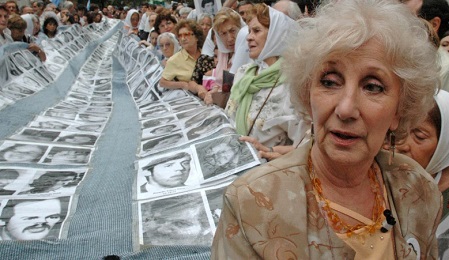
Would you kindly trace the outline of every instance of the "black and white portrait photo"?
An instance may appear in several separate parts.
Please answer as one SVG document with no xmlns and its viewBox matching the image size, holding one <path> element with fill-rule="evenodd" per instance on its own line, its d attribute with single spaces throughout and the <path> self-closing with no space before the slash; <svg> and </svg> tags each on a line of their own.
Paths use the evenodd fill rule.
<svg viewBox="0 0 449 260">
<path fill-rule="evenodd" d="M 217 226 L 220 218 L 223 205 L 223 195 L 226 189 L 226 186 L 222 187 L 220 187 L 215 189 L 207 190 L 205 192 L 207 199 L 209 207 L 210 212 L 212 216 L 215 226 Z"/>
<path fill-rule="evenodd" d="M 0 168 L 0 196 L 1 196 L 13 195 L 16 191 L 16 190 L 11 184 L 15 182 L 17 180 L 20 175 L 19 171 L 17 169 L 9 168 Z"/>
<path fill-rule="evenodd" d="M 197 10 L 197 15 L 204 13 L 206 13 L 210 15 L 214 15 L 218 12 L 217 11 L 221 9 L 222 5 L 220 0 L 194 0 L 195 10 Z"/>
<path fill-rule="evenodd" d="M 225 126 L 229 126 L 229 121 L 226 116 L 219 114 L 214 116 L 213 116 L 206 119 L 199 125 L 195 127 L 190 129 L 187 133 L 187 136 L 189 140 L 197 139 L 198 138 L 207 136 L 212 134 L 219 130 L 220 128 Z"/>
<path fill-rule="evenodd" d="M 45 199 L 18 199 L 2 200 L 0 204 L 5 205 L 2 210 L 0 217 L 1 228 L 0 235 L 1 240 L 47 240 L 60 238 L 61 226 L 67 215 L 70 202 L 70 196 Z"/>
<path fill-rule="evenodd" d="M 48 147 L 41 145 L 37 145 L 33 143 L 18 143 L 6 141 L 0 146 L 0 162 L 17 163 L 35 163 L 39 162 L 44 154 Z"/>
<path fill-rule="evenodd" d="M 140 192 L 144 193 L 181 187 L 185 186 L 190 175 L 193 162 L 191 154 L 184 152 L 178 152 L 171 154 L 165 155 L 161 157 L 157 157 L 146 162 L 142 161 L 140 167 L 140 175 L 144 177 L 145 181 L 139 188 Z"/>
<path fill-rule="evenodd" d="M 239 135 L 229 135 L 227 136 L 220 137 L 203 142 L 195 144 L 195 148 L 198 158 L 198 162 L 205 181 L 220 175 L 227 175 L 236 173 L 242 170 L 242 167 L 246 166 L 246 168 L 259 164 L 256 156 L 248 144 L 239 140 Z"/>
<path fill-rule="evenodd" d="M 93 150 L 86 148 L 64 147 L 53 146 L 46 157 L 43 163 L 49 164 L 74 165 L 83 165 L 87 164 L 90 158 L 91 152 Z"/>
<path fill-rule="evenodd" d="M 50 193 L 57 193 L 67 195 L 73 195 L 76 188 L 85 175 L 86 170 L 84 167 L 83 169 L 69 170 L 57 170 L 37 171 L 33 178 L 27 186 L 22 189 L 19 195 L 23 195 L 25 194 L 29 195 L 33 194 L 36 195 Z"/>
<path fill-rule="evenodd" d="M 36 119 L 29 124 L 29 127 L 34 128 L 44 129 L 51 130 L 62 130 L 67 128 L 71 125 L 69 122 L 56 119 L 52 117 L 38 116 Z"/>
<path fill-rule="evenodd" d="M 180 126 L 174 123 L 170 123 L 172 124 L 167 124 L 159 126 L 153 128 L 143 129 L 142 134 L 142 139 L 147 139 L 158 136 L 167 135 L 179 130 L 180 130 Z"/>
<path fill-rule="evenodd" d="M 141 202 L 139 205 L 141 237 L 141 244 L 146 245 L 198 245 L 211 246 L 213 236 L 211 227 L 209 223 L 203 201 L 200 193 L 194 193 L 175 197 L 147 202 Z"/>
<path fill-rule="evenodd" d="M 142 128 L 152 128 L 157 126 L 161 126 L 169 123 L 175 120 L 176 119 L 172 116 L 168 116 L 170 117 L 164 117 L 153 119 L 142 121 Z"/>
<path fill-rule="evenodd" d="M 58 131 L 43 130 L 37 129 L 25 128 L 19 133 L 10 137 L 10 139 L 22 141 L 51 142 L 55 140 L 60 134 L 60 132 Z"/>
<path fill-rule="evenodd" d="M 172 148 L 187 141 L 184 137 L 183 133 L 181 132 L 177 132 L 179 133 L 175 133 L 168 135 L 164 136 L 142 141 L 141 154 L 145 155 L 154 153 L 163 150 Z"/>
<path fill-rule="evenodd" d="M 57 139 L 56 142 L 59 143 L 74 145 L 90 146 L 94 146 L 98 138 L 98 134 L 88 133 L 90 134 L 84 133 L 63 132 Z"/>
</svg>

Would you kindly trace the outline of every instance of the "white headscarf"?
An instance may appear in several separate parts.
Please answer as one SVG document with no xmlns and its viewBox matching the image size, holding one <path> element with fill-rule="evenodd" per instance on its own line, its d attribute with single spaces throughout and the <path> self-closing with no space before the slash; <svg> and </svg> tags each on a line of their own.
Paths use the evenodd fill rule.
<svg viewBox="0 0 449 260">
<path fill-rule="evenodd" d="M 28 14 L 23 14 L 25 15 L 21 15 L 21 19 L 22 18 L 26 21 L 27 25 L 27 27 L 25 31 L 25 35 L 33 36 L 34 29 L 33 16 L 34 15 Z"/>
<path fill-rule="evenodd" d="M 135 9 L 130 9 L 132 10 L 129 10 L 126 17 L 124 21 L 125 26 L 127 26 L 130 28 L 128 29 L 133 29 L 138 28 L 138 26 L 134 27 L 132 26 L 131 22 L 131 18 L 134 13 L 138 13 L 139 12 Z M 140 13 L 139 16 L 140 18 Z M 138 24 L 139 26 L 139 23 Z"/>
<path fill-rule="evenodd" d="M 174 49 L 173 54 L 177 53 L 180 49 L 181 51 L 181 47 L 176 37 L 173 33 L 167 32 L 163 32 L 165 33 L 160 34 L 157 39 L 157 44 L 160 45 L 160 40 L 162 37 L 169 38 L 172 43 L 173 43 L 174 47 Z"/>
<path fill-rule="evenodd" d="M 268 33 L 266 41 L 263 49 L 259 55 L 254 61 L 259 65 L 263 64 L 263 60 L 271 57 L 280 56 L 284 51 L 286 46 L 286 42 L 285 40 L 287 36 L 289 31 L 294 30 L 298 27 L 297 23 L 286 15 L 270 7 L 269 8 L 270 24 Z"/>
<path fill-rule="evenodd" d="M 438 143 L 435 151 L 429 163 L 426 168 L 426 171 L 433 175 L 436 174 L 449 166 L 449 112 L 449 92 L 443 91 L 445 90 L 440 90 L 438 94 L 434 97 L 437 104 L 439 108 L 441 117 L 441 129 Z"/>
<path fill-rule="evenodd" d="M 214 29 L 215 33 L 215 37 L 218 49 L 221 53 L 230 53 L 236 51 L 234 50 L 230 50 L 225 47 L 225 45 L 222 41 L 217 31 L 215 30 Z M 243 20 L 241 16 L 236 12 L 233 10 L 231 11 L 235 12 L 240 18 L 240 29 L 246 26 L 246 24 Z M 208 36 L 210 34 L 209 32 Z"/>
</svg>

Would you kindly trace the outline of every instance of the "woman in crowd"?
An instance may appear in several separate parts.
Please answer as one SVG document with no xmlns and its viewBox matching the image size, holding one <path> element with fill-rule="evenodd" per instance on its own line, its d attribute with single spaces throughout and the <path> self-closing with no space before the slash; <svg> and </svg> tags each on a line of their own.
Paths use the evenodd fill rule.
<svg viewBox="0 0 449 260">
<path fill-rule="evenodd" d="M 127 15 L 124 22 L 124 30 L 129 34 L 127 35 L 133 34 L 137 35 L 138 33 L 138 27 L 140 20 L 140 16 L 139 12 L 135 9 L 130 9 L 132 10 L 128 11 Z"/>
<path fill-rule="evenodd" d="M 177 21 L 174 16 L 172 16 L 170 12 L 166 11 L 161 12 L 157 15 L 154 25 L 155 30 L 160 34 L 166 32 L 168 32 L 175 33 L 175 29 L 177 22 Z"/>
<path fill-rule="evenodd" d="M 441 89 L 435 97 L 434 107 L 428 112 L 426 120 L 415 128 L 411 129 L 406 139 L 402 142 L 396 145 L 397 151 L 412 158 L 420 164 L 426 171 L 432 175 L 439 188 L 443 195 L 443 209 L 442 220 L 447 218 L 449 214 L 449 138 L 447 138 L 449 131 L 449 93 Z M 449 249 L 447 242 L 449 238 L 445 237 L 442 241 L 447 241 L 439 244 L 446 244 L 439 251 L 441 256 L 445 250 Z M 448 226 L 444 227 L 440 225 L 439 229 L 448 230 Z"/>
<path fill-rule="evenodd" d="M 241 67 L 236 74 L 229 101 L 226 106 L 226 112 L 235 123 L 236 129 L 239 134 L 256 138 L 259 142 L 268 147 L 283 145 L 292 145 L 293 141 L 301 141 L 310 125 L 306 122 L 298 118 L 290 99 L 284 79 L 281 75 L 280 66 L 283 60 L 280 56 L 286 47 L 283 40 L 289 31 L 297 26 L 295 22 L 282 13 L 264 5 L 260 4 L 252 9 L 248 25 L 250 32 L 247 38 L 249 47 L 249 55 L 255 62 Z"/>
<path fill-rule="evenodd" d="M 215 41 L 218 47 L 218 62 L 215 71 L 215 82 L 213 87 L 209 90 L 199 84 L 196 87 L 198 93 L 210 91 L 204 97 L 204 99 L 207 104 L 211 104 L 212 102 L 211 94 L 218 91 L 221 91 L 221 87 L 223 82 L 223 71 L 231 69 L 233 57 L 235 49 L 236 38 L 239 31 L 245 24 L 238 13 L 229 8 L 222 8 L 215 16 L 213 27 L 215 35 Z"/>
<path fill-rule="evenodd" d="M 43 29 L 43 35 L 44 35 L 49 38 L 54 38 L 56 35 L 57 34 L 58 22 L 54 17 L 50 16 L 44 20 Z"/>
<path fill-rule="evenodd" d="M 37 45 L 34 41 L 34 37 L 30 35 L 26 35 L 27 23 L 22 17 L 18 15 L 14 15 L 9 18 L 8 23 L 8 27 L 10 30 L 12 39 L 16 42 L 25 42 L 29 44 L 27 49 L 31 52 L 43 62 L 46 60 L 46 55 L 42 48 Z M 34 31 L 34 28 L 31 30 Z"/>
<path fill-rule="evenodd" d="M 339 0 L 318 8 L 314 18 L 305 18 L 300 21 L 300 29 L 289 40 L 291 47 L 286 54 L 283 69 L 299 112 L 305 109 L 313 122 L 313 141 L 276 160 L 270 162 L 243 175 L 227 188 L 224 206 L 213 244 L 211 259 L 397 259 L 436 259 L 438 254 L 435 233 L 441 212 L 441 195 L 433 181 L 416 162 L 405 156 L 381 150 L 385 138 L 389 139 L 392 147 L 404 137 L 410 127 L 414 128 L 430 108 L 438 81 L 438 64 L 435 49 L 428 40 L 425 26 L 405 5 L 393 0 Z M 250 44 L 250 50 L 258 46 Z"/>
<path fill-rule="evenodd" d="M 175 35 L 171 33 L 167 32 L 160 34 L 157 40 L 157 44 L 162 52 L 163 56 L 161 63 L 162 66 L 165 67 L 168 59 L 170 58 L 181 49 L 181 47 Z"/>
<path fill-rule="evenodd" d="M 209 14 L 205 13 L 203 13 L 198 17 L 197 21 L 200 26 L 201 27 L 203 31 L 203 35 L 205 35 L 206 36 L 211 28 L 212 28 L 213 20 L 213 16 Z"/>
<path fill-rule="evenodd" d="M 204 41 L 204 37 L 201 29 L 196 22 L 189 20 L 184 20 L 177 24 L 175 31 L 180 44 L 182 46 L 182 50 L 173 55 L 167 62 L 160 81 L 160 86 L 165 88 L 174 89 L 184 89 L 189 90 L 189 84 L 196 61 L 201 53 L 201 47 Z"/>
</svg>

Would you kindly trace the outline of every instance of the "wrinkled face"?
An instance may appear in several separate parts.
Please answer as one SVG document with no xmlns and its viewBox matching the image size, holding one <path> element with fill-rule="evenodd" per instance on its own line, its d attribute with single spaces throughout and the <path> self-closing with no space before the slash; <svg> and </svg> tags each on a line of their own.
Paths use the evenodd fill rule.
<svg viewBox="0 0 449 260">
<path fill-rule="evenodd" d="M 161 34 L 165 32 L 173 32 L 174 28 L 175 28 L 175 24 L 170 20 L 162 20 L 160 24 L 159 25 L 159 30 Z"/>
<path fill-rule="evenodd" d="M 160 42 L 159 41 L 160 45 L 159 46 L 161 50 L 163 55 L 167 58 L 170 58 L 174 53 L 174 45 L 171 41 L 171 40 L 166 37 L 161 37 Z"/>
<path fill-rule="evenodd" d="M 406 155 L 412 158 L 420 164 L 423 168 L 427 167 L 436 149 L 438 144 L 438 140 L 437 131 L 434 125 L 430 121 L 426 120 L 417 127 L 409 132 L 409 134 L 405 140 L 396 145 L 396 148 L 398 152 Z"/>
<path fill-rule="evenodd" d="M 234 51 L 235 47 L 235 43 L 237 35 L 240 29 L 239 27 L 230 20 L 226 21 L 220 25 L 217 31 L 218 35 L 223 43 L 227 49 Z"/>
<path fill-rule="evenodd" d="M 132 15 L 130 21 L 131 19 L 131 24 L 133 28 L 134 26 L 134 28 L 138 26 L 139 22 L 139 15 L 137 12 Z"/>
<path fill-rule="evenodd" d="M 449 52 L 449 36 L 445 36 L 447 37 L 443 37 L 440 42 L 440 46 L 444 49 Z"/>
<path fill-rule="evenodd" d="M 45 238 L 56 223 L 61 220 L 61 208 L 60 201 L 56 199 L 52 199 L 48 200 L 35 202 L 25 202 L 17 204 L 14 208 L 14 213 L 6 227 L 7 231 L 14 240 L 36 240 Z"/>
<path fill-rule="evenodd" d="M 232 148 L 228 145 L 224 143 L 221 143 L 216 146 L 214 146 L 211 150 L 211 154 L 213 155 L 215 162 L 216 166 L 224 166 L 233 160 L 236 155 L 236 154 Z"/>
<path fill-rule="evenodd" d="M 398 109 L 401 84 L 400 78 L 395 75 L 385 56 L 382 46 L 372 39 L 347 55 L 329 55 L 327 59 L 313 75 L 310 92 L 310 114 L 313 121 L 315 136 L 315 144 L 311 151 L 326 163 L 335 165 L 371 163 L 375 156 L 379 151 L 383 143 L 388 130 L 396 130 L 399 123 Z"/>
<path fill-rule="evenodd" d="M 188 178 L 190 171 L 190 157 L 186 157 L 182 158 L 169 161 L 156 165 L 153 169 L 152 176 L 155 182 L 162 186 L 171 188 L 172 187 L 177 187 L 181 186 L 185 183 Z"/>
<path fill-rule="evenodd" d="M 257 59 L 262 51 L 265 45 L 267 38 L 268 32 L 268 28 L 265 27 L 261 24 L 260 23 L 257 18 L 253 18 L 249 23 L 248 25 L 249 31 L 247 38 L 249 49 L 249 55 L 251 59 Z"/>
<path fill-rule="evenodd" d="M 205 35 L 207 35 L 209 31 L 212 27 L 212 23 L 211 18 L 207 17 L 204 17 L 200 22 L 200 24 L 199 22 L 201 28 L 202 28 L 204 36 Z"/>
<path fill-rule="evenodd" d="M 42 154 L 42 150 L 38 146 L 30 145 L 17 145 L 5 153 L 4 154 L 4 159 L 9 162 L 31 162 L 37 160 L 35 159 L 39 159 Z"/>
<path fill-rule="evenodd" d="M 10 14 L 15 13 L 19 12 L 18 11 L 17 8 L 15 4 L 11 2 L 8 3 L 7 2 L 5 6 L 6 8 L 9 12 Z"/>
<path fill-rule="evenodd" d="M 9 16 L 8 12 L 4 11 L 6 10 L 0 9 L 0 33 L 3 34 L 3 30 L 8 27 L 7 26 Z"/>
<path fill-rule="evenodd" d="M 188 28 L 184 27 L 179 30 L 178 37 L 180 44 L 184 49 L 196 49 L 198 40 L 194 34 L 193 31 Z"/>
</svg>

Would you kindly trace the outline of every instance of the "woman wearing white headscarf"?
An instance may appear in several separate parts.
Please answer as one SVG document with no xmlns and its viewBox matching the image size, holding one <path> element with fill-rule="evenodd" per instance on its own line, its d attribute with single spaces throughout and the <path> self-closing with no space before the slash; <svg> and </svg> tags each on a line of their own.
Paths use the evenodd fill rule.
<svg viewBox="0 0 449 260">
<path fill-rule="evenodd" d="M 140 15 L 138 11 L 135 9 L 130 9 L 132 10 L 128 11 L 127 15 L 124 21 L 124 25 L 125 24 L 123 28 L 128 34 L 138 34 L 138 28 L 140 19 Z"/>
<path fill-rule="evenodd" d="M 255 62 L 241 67 L 237 72 L 229 100 L 226 107 L 226 112 L 234 122 L 238 133 L 255 138 L 263 145 L 269 147 L 289 145 L 298 140 L 302 140 L 309 126 L 305 121 L 298 118 L 290 101 L 289 92 L 280 71 L 280 66 L 283 61 L 282 54 L 286 45 L 284 40 L 290 30 L 298 25 L 292 19 L 280 12 L 263 4 L 256 4 L 251 11 L 251 18 L 248 23 L 249 31 L 247 38 L 249 49 L 249 56 Z"/>
<path fill-rule="evenodd" d="M 176 37 L 173 33 L 167 32 L 163 32 L 165 33 L 160 34 L 157 39 L 157 47 L 158 45 L 161 52 L 162 52 L 163 58 L 161 61 L 161 66 L 165 67 L 167 60 L 171 57 L 176 53 L 181 50 L 181 47 Z"/>
<path fill-rule="evenodd" d="M 396 146 L 399 152 L 407 155 L 415 160 L 433 176 L 439 188 L 443 195 L 443 207 L 442 222 L 447 221 L 449 224 L 449 137 L 449 93 L 441 89 L 438 94 L 434 97 L 435 101 L 434 107 L 429 111 L 427 119 L 417 127 L 411 130 L 407 138 L 404 142 Z M 440 248 L 439 250 L 441 256 L 447 250 L 449 250 L 449 237 L 439 239 Z M 449 230 L 449 226 L 440 224 L 439 228 L 440 232 L 437 231 L 437 235 Z M 440 247 L 444 244 L 444 248 Z"/>
</svg>

